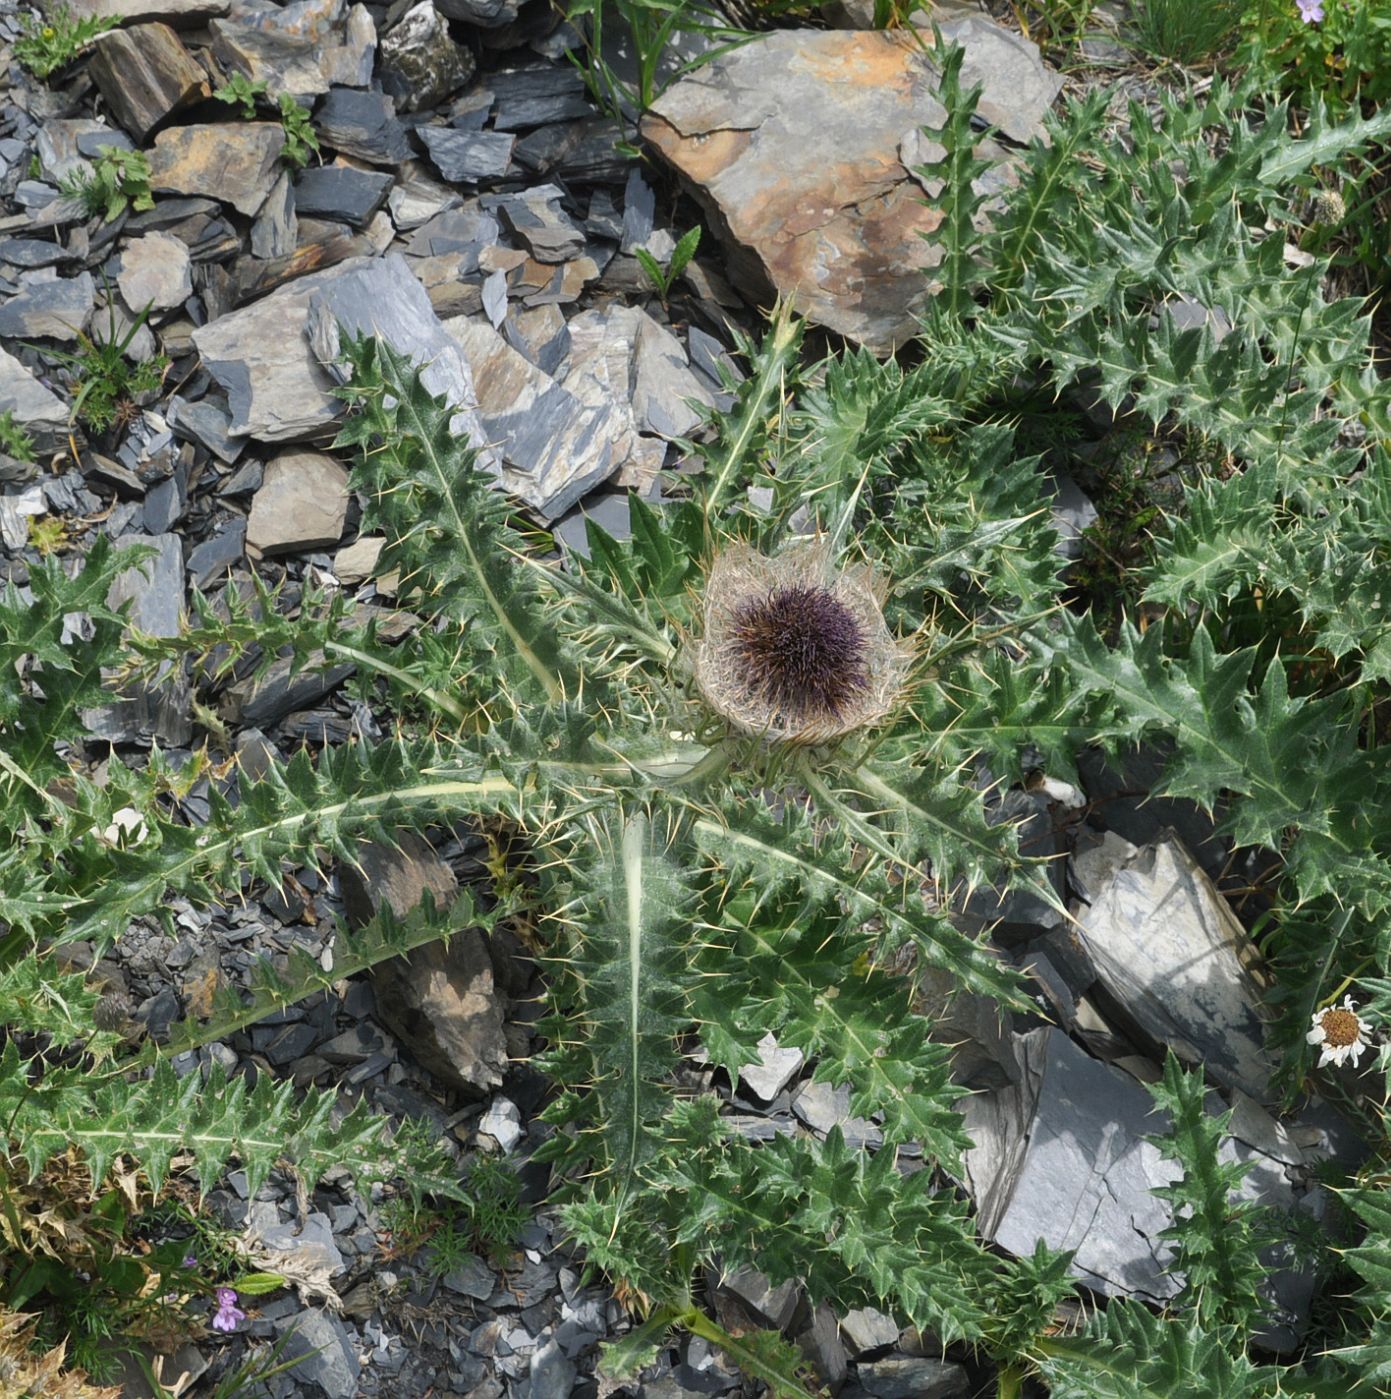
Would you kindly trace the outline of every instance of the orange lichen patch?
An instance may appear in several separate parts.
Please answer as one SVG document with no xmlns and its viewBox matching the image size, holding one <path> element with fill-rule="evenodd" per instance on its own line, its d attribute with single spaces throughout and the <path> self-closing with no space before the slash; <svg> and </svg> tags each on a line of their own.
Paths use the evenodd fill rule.
<svg viewBox="0 0 1391 1399">
<path fill-rule="evenodd" d="M 873 88 L 898 95 L 906 102 L 911 96 L 913 85 L 912 75 L 906 66 L 902 42 L 881 31 L 871 31 L 847 36 L 843 45 L 836 51 L 811 48 L 798 55 L 789 65 L 792 70 L 803 72 L 825 84 Z"/>
</svg>

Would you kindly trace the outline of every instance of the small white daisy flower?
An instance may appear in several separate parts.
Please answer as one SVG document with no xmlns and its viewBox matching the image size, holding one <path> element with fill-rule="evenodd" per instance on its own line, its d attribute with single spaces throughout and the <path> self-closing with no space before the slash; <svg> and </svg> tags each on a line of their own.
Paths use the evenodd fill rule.
<svg viewBox="0 0 1391 1399">
<path fill-rule="evenodd" d="M 1312 1016 L 1312 1027 L 1305 1038 L 1309 1044 L 1322 1046 L 1318 1065 L 1321 1069 L 1330 1063 L 1340 1067 L 1350 1058 L 1356 1067 L 1361 1054 L 1368 1046 L 1372 1025 L 1358 1016 L 1351 995 L 1345 997 L 1342 1006 L 1330 1006 Z"/>
</svg>

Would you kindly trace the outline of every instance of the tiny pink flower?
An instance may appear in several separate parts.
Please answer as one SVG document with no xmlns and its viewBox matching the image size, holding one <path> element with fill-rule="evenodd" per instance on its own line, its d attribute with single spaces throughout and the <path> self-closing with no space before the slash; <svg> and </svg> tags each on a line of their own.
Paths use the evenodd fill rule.
<svg viewBox="0 0 1391 1399">
<path fill-rule="evenodd" d="M 1324 12 L 1322 0 L 1296 0 L 1300 15 L 1304 23 L 1309 24 L 1324 20 Z"/>
<path fill-rule="evenodd" d="M 212 1319 L 211 1325 L 216 1331 L 233 1332 L 239 1323 L 246 1319 L 246 1313 L 237 1306 L 238 1294 L 233 1288 L 219 1287 L 216 1292 L 217 1309 Z"/>
</svg>

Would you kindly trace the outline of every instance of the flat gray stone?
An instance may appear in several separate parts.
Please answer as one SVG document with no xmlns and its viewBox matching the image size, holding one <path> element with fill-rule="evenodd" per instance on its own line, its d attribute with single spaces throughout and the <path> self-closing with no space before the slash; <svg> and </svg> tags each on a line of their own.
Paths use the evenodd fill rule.
<svg viewBox="0 0 1391 1399">
<path fill-rule="evenodd" d="M 69 412 L 66 404 L 38 381 L 20 361 L 0 347 L 0 412 L 10 411 L 16 422 L 30 434 L 38 452 L 51 452 L 59 449 L 67 439 Z"/>
<path fill-rule="evenodd" d="M 1174 1221 L 1168 1204 L 1152 1192 L 1178 1179 L 1180 1166 L 1164 1158 L 1148 1138 L 1164 1134 L 1166 1124 L 1145 1088 L 1127 1074 L 1092 1058 L 1059 1029 L 1046 1027 L 1016 1038 L 1024 1073 L 1018 1085 L 962 1099 L 967 1131 L 974 1143 L 964 1162 L 982 1236 L 1015 1255 L 1031 1254 L 1040 1238 L 1054 1249 L 1075 1250 L 1071 1274 L 1096 1292 L 1162 1304 L 1177 1294 L 1183 1279 L 1168 1270 L 1170 1247 L 1160 1236 Z M 1255 1102 L 1247 1099 L 1231 1128 L 1259 1145 L 1234 1136 L 1223 1141 L 1218 1154 L 1223 1162 L 1248 1161 L 1252 1167 L 1239 1196 L 1288 1211 L 1297 1203 L 1287 1175 L 1293 1144 Z M 1281 1323 L 1262 1332 L 1262 1343 L 1279 1348 L 1292 1344 L 1307 1312 L 1312 1277 L 1285 1269 L 1274 1274 L 1271 1287 Z M 1210 1096 L 1210 1112 L 1223 1108 L 1215 1093 Z"/>
<path fill-rule="evenodd" d="M 712 392 L 690 368 L 686 352 L 672 332 L 641 310 L 634 347 L 634 358 L 632 401 L 634 418 L 638 429 L 669 439 L 687 436 L 701 424 L 701 416 L 690 400 L 711 407 L 714 401 Z"/>
<path fill-rule="evenodd" d="M 562 263 L 583 253 L 587 243 L 585 232 L 559 207 L 564 192 L 558 187 L 550 184 L 532 188 L 518 195 L 508 196 L 498 201 L 498 210 L 503 223 L 539 263 Z"/>
<path fill-rule="evenodd" d="M 229 434 L 232 418 L 222 407 L 206 399 L 190 402 L 175 394 L 166 410 L 166 421 L 180 435 L 202 443 L 212 454 L 225 463 L 235 463 L 247 444 L 245 438 L 233 439 Z"/>
<path fill-rule="evenodd" d="M 802 1051 L 794 1048 L 783 1048 L 778 1045 L 775 1037 L 770 1031 L 758 1042 L 759 1062 L 740 1066 L 739 1080 L 750 1093 L 764 1103 L 772 1102 L 800 1071 L 805 1061 Z"/>
<path fill-rule="evenodd" d="M 231 6 L 231 0 L 44 0 L 40 7 L 48 14 L 59 8 L 67 8 L 75 18 L 108 18 L 122 23 L 157 21 L 176 27 L 192 27 L 200 25 L 212 18 L 227 14 Z"/>
<path fill-rule="evenodd" d="M 388 94 L 338 87 L 331 90 L 314 113 L 314 124 L 325 146 L 365 162 L 396 167 L 409 158 L 410 150 L 404 125 L 396 118 L 394 100 Z"/>
<path fill-rule="evenodd" d="M 1251 973 L 1257 955 L 1237 917 L 1175 833 L 1170 832 L 1145 848 L 1129 847 L 1120 862 L 1099 873 L 1091 871 L 1084 856 L 1079 872 L 1092 901 L 1079 915 L 1079 936 L 1108 992 L 1147 1035 L 1189 1062 L 1203 1065 L 1209 1078 L 1266 1102 L 1274 1061 L 1265 1048 L 1259 988 Z"/>
<path fill-rule="evenodd" d="M 58 243 L 45 239 L 21 238 L 0 239 L 0 262 L 12 267 L 31 269 L 46 267 L 79 260 Z"/>
<path fill-rule="evenodd" d="M 578 1368 L 563 1352 L 553 1337 L 533 1353 L 525 1393 L 527 1399 L 570 1399 Z"/>
<path fill-rule="evenodd" d="M 345 1272 L 346 1265 L 335 1240 L 333 1227 L 328 1217 L 319 1211 L 313 1211 L 302 1221 L 277 1222 L 273 1227 L 258 1231 L 262 1247 L 269 1252 L 295 1256 L 297 1273 L 310 1272 L 327 1277 L 333 1277 Z"/>
<path fill-rule="evenodd" d="M 497 1274 L 482 1259 L 474 1255 L 470 1255 L 442 1277 L 443 1286 L 455 1293 L 485 1302 L 497 1288 Z"/>
<path fill-rule="evenodd" d="M 338 362 L 340 324 L 353 333 L 374 333 L 422 367 L 422 381 L 431 392 L 446 397 L 457 408 L 450 425 L 456 436 L 466 436 L 477 448 L 480 467 L 495 472 L 501 467 L 477 413 L 478 399 L 470 366 L 436 314 L 425 291 L 400 253 L 393 253 L 380 260 L 364 260 L 338 270 L 338 275 L 313 287 L 308 298 L 306 325 L 319 363 L 332 367 L 335 377 L 346 377 Z"/>
<path fill-rule="evenodd" d="M 489 440 L 497 443 L 503 466 L 500 483 L 550 520 L 566 512 L 583 494 L 610 477 L 621 463 L 617 450 L 622 433 L 622 421 L 608 405 L 586 405 L 512 348 L 485 319 L 457 316 L 445 324 L 472 370 L 483 428 Z"/>
<path fill-rule="evenodd" d="M 298 240 L 298 224 L 291 171 L 285 170 L 278 177 L 257 216 L 251 230 L 251 249 L 253 257 L 269 260 L 289 256 L 295 251 Z"/>
<path fill-rule="evenodd" d="M 35 153 L 39 159 L 39 169 L 44 180 L 56 186 L 73 173 L 90 172 L 91 167 L 80 146 L 84 137 L 112 145 L 120 144 L 122 135 L 119 131 L 94 120 L 84 119 L 55 119 L 44 122 L 39 128 L 35 141 Z"/>
<path fill-rule="evenodd" d="M 477 183 L 483 180 L 500 178 L 507 173 L 516 139 L 511 134 L 460 130 L 455 128 L 427 126 L 419 128 L 417 133 L 423 141 L 431 159 L 445 179 L 461 183 Z"/>
<path fill-rule="evenodd" d="M 852 1355 L 886 1347 L 896 1343 L 901 1329 L 893 1318 L 871 1307 L 848 1311 L 841 1322 L 841 1329 L 851 1348 Z"/>
<path fill-rule="evenodd" d="M 344 413 L 344 403 L 328 393 L 336 380 L 320 365 L 305 335 L 310 301 L 318 290 L 370 263 L 369 259 L 350 259 L 336 267 L 290 281 L 262 299 L 196 329 L 191 338 L 205 366 L 227 393 L 232 420 L 229 432 L 232 437 L 250 437 L 272 442 L 292 440 L 328 426 Z"/>
<path fill-rule="evenodd" d="M 439 0 L 437 9 L 448 18 L 481 28 L 501 28 L 514 22 L 519 14 L 520 0 Z"/>
<path fill-rule="evenodd" d="M 158 192 L 208 196 L 229 204 L 245 215 L 254 216 L 266 199 L 278 173 L 278 162 L 284 146 L 284 131 L 278 122 L 225 123 L 181 126 L 159 132 L 150 156 L 151 188 Z"/>
<path fill-rule="evenodd" d="M 848 1085 L 833 1086 L 819 1082 L 809 1082 L 799 1086 L 792 1099 L 791 1108 L 794 1115 L 822 1138 L 833 1128 L 838 1126 L 848 1146 L 876 1148 L 882 1144 L 882 1133 L 874 1124 L 866 1119 L 852 1116 L 850 1112 L 850 1089 Z"/>
<path fill-rule="evenodd" d="M 279 1335 L 288 1337 L 282 1355 L 284 1361 L 302 1357 L 287 1374 L 297 1386 L 317 1384 L 327 1399 L 355 1399 L 361 1367 L 349 1335 L 342 1322 L 327 1309 L 315 1307 L 298 1314 L 278 1326 Z"/>
<path fill-rule="evenodd" d="M 355 228 L 365 227 L 385 202 L 393 182 L 393 176 L 384 172 L 365 171 L 346 166 L 311 166 L 302 172 L 296 181 L 294 195 L 297 215 L 330 219 L 346 223 Z"/>
<path fill-rule="evenodd" d="M 965 50 L 960 79 L 963 92 L 978 83 L 984 88 L 976 112 L 1013 142 L 1025 145 L 1042 130 L 1042 123 L 1062 87 L 1062 77 L 1044 65 L 1037 45 L 982 14 L 967 14 L 937 19 L 944 39 L 960 44 Z M 926 42 L 932 43 L 930 31 L 925 33 Z"/>
<path fill-rule="evenodd" d="M 486 82 L 494 101 L 491 124 L 494 130 L 510 132 L 591 116 L 594 109 L 586 94 L 583 78 L 577 70 L 565 63 L 548 62 L 488 72 Z"/>
<path fill-rule="evenodd" d="M 953 1362 L 925 1357 L 894 1357 L 857 1366 L 857 1376 L 861 1387 L 875 1399 L 968 1399 L 972 1392 L 969 1376 L 962 1366 Z"/>
<path fill-rule="evenodd" d="M 164 232 L 150 232 L 126 244 L 121 253 L 121 269 L 116 281 L 127 307 L 138 313 L 149 304 L 154 311 L 168 310 L 180 305 L 192 295 L 191 261 L 187 246 L 182 240 Z"/>
<path fill-rule="evenodd" d="M 343 532 L 349 496 L 347 471 L 339 462 L 324 453 L 306 450 L 284 451 L 267 463 L 261 488 L 255 493 L 247 527 L 246 546 L 265 556 L 336 546 Z"/>
<path fill-rule="evenodd" d="M 21 272 L 15 279 L 20 288 L 19 293 L 0 305 L 0 337 L 21 338 L 45 338 L 72 343 L 87 326 L 95 301 L 95 284 L 91 274 L 85 271 L 72 278 L 60 277 L 53 267 Z"/>
<path fill-rule="evenodd" d="M 183 542 L 178 534 L 167 533 L 156 536 L 123 535 L 117 547 L 151 546 L 156 550 L 155 557 L 116 576 L 108 591 L 107 604 L 115 608 L 129 601 L 126 625 L 152 636 L 171 637 L 180 633 L 185 589 Z M 166 663 L 160 679 L 150 685 L 137 682 L 125 687 L 110 703 L 82 712 L 83 723 L 91 734 L 116 742 L 155 738 L 166 744 L 183 745 L 191 739 L 191 687 L 185 674 L 171 672 Z"/>
</svg>

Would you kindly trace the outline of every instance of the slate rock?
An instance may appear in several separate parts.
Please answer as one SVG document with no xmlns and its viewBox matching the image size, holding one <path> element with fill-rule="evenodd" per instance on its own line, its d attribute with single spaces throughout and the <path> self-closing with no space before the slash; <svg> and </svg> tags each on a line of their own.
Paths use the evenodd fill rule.
<svg viewBox="0 0 1391 1399">
<path fill-rule="evenodd" d="M 264 730 L 288 715 L 306 709 L 327 697 L 354 672 L 352 664 L 329 666 L 322 652 L 315 650 L 300 664 L 291 657 L 279 658 L 257 679 L 230 688 L 228 692 L 238 721 Z"/>
<path fill-rule="evenodd" d="M 487 1110 L 476 1126 L 477 1133 L 491 1138 L 504 1154 L 512 1150 L 524 1136 L 518 1106 L 505 1097 L 494 1097 Z"/>
<path fill-rule="evenodd" d="M 502 462 L 501 484 L 550 520 L 562 514 L 591 489 L 611 476 L 621 461 L 617 448 L 622 432 L 622 417 L 611 405 L 585 404 L 518 353 L 484 320 L 476 317 L 455 317 L 445 324 L 471 369 L 478 396 L 479 416 L 488 441 L 496 443 Z"/>
<path fill-rule="evenodd" d="M 924 1357 L 893 1357 L 856 1367 L 860 1387 L 876 1399 L 969 1399 L 972 1389 L 967 1371 L 958 1363 Z"/>
<path fill-rule="evenodd" d="M 334 422 L 344 412 L 344 404 L 328 393 L 336 381 L 318 362 L 306 336 L 310 301 L 318 290 L 372 261 L 360 258 L 293 280 L 250 305 L 220 317 L 193 331 L 193 342 L 206 368 L 228 394 L 232 435 L 276 442 L 303 437 Z"/>
<path fill-rule="evenodd" d="M 432 308 L 425 291 L 398 252 L 379 260 L 365 260 L 314 286 L 309 296 L 305 322 L 318 362 L 333 367 L 334 375 L 345 376 L 339 363 L 339 325 L 354 333 L 374 333 L 422 367 L 422 381 L 432 393 L 444 395 L 457 409 L 450 421 L 453 434 L 468 438 L 477 449 L 480 468 L 495 472 L 501 467 L 477 413 L 477 397 L 470 366 Z"/>
<path fill-rule="evenodd" d="M 718 1290 L 733 1296 L 753 1312 L 762 1324 L 781 1332 L 792 1325 L 799 1309 L 801 1295 L 798 1283 L 788 1280 L 774 1287 L 767 1276 L 755 1268 L 745 1265 L 734 1269 L 718 1278 Z"/>
<path fill-rule="evenodd" d="M 510 134 L 462 130 L 446 127 L 420 127 L 417 133 L 423 141 L 432 161 L 447 180 L 463 183 L 476 183 L 483 180 L 500 178 L 507 173 L 516 139 Z"/>
<path fill-rule="evenodd" d="M 116 543 L 119 550 L 143 545 L 155 549 L 154 557 L 118 574 L 108 590 L 107 604 L 114 608 L 130 602 L 125 624 L 155 637 L 173 637 L 181 629 L 185 586 L 183 542 L 177 534 L 168 533 L 153 537 L 126 534 Z M 166 663 L 158 680 L 150 685 L 137 681 L 124 688 L 112 702 L 83 712 L 83 721 L 90 733 L 115 741 L 157 738 L 163 743 L 181 746 L 192 738 L 190 683 L 183 670 L 175 671 Z"/>
<path fill-rule="evenodd" d="M 773 1033 L 767 1032 L 758 1043 L 760 1058 L 759 1063 L 742 1065 L 739 1071 L 739 1078 L 744 1087 L 763 1103 L 771 1102 L 800 1071 L 805 1061 L 802 1051 L 795 1048 L 780 1048 Z"/>
<path fill-rule="evenodd" d="M 527 1385 L 516 1390 L 520 1399 L 569 1399 L 570 1399 L 577 1374 L 577 1367 L 563 1352 L 553 1337 L 534 1352 L 531 1359 Z"/>
<path fill-rule="evenodd" d="M 141 144 L 152 130 L 171 115 L 210 96 L 211 92 L 205 71 L 189 54 L 173 29 L 163 23 L 150 23 L 112 31 L 97 39 L 87 69 L 117 120 Z"/>
<path fill-rule="evenodd" d="M 487 74 L 487 84 L 493 96 L 492 128 L 498 131 L 511 132 L 593 115 L 593 109 L 587 97 L 582 76 L 572 67 L 548 63 L 512 69 L 500 69 Z"/>
<path fill-rule="evenodd" d="M 95 299 L 95 284 L 91 274 L 85 271 L 72 278 L 60 277 L 54 267 L 21 272 L 15 279 L 20 288 L 19 292 L 0 305 L 0 337 L 24 338 L 39 337 L 72 343 L 76 341 L 90 319 Z"/>
<path fill-rule="evenodd" d="M 210 196 L 230 205 L 243 214 L 254 216 L 263 204 L 275 180 L 279 158 L 284 146 L 284 131 L 278 122 L 225 123 L 168 128 L 156 136 L 150 159 L 152 189 L 159 192 Z"/>
<path fill-rule="evenodd" d="M 117 284 L 127 307 L 138 313 L 148 305 L 155 311 L 168 310 L 180 305 L 192 295 L 191 262 L 187 246 L 179 239 L 163 232 L 150 232 L 130 241 L 122 250 Z"/>
<path fill-rule="evenodd" d="M 754 295 L 765 295 L 769 286 L 793 298 L 799 312 L 879 353 L 889 352 L 915 334 L 928 290 L 927 270 L 941 255 L 922 238 L 941 221 L 898 159 L 904 132 L 943 121 L 931 57 L 894 33 L 801 30 L 767 33 L 720 56 L 665 91 L 641 120 L 640 134 L 682 176 L 709 214 L 711 226 L 726 243 L 732 277 Z M 815 113 L 815 140 L 807 139 L 807 114 Z"/>
<path fill-rule="evenodd" d="M 356 228 L 365 227 L 384 204 L 394 179 L 388 173 L 363 171 L 347 166 L 312 166 L 301 172 L 294 186 L 296 215 L 334 219 Z"/>
<path fill-rule="evenodd" d="M 835 1086 L 819 1082 L 808 1082 L 799 1086 L 792 1099 L 791 1108 L 794 1115 L 822 1138 L 833 1128 L 838 1127 L 848 1145 L 857 1148 L 863 1146 L 875 1148 L 882 1144 L 882 1132 L 867 1119 L 852 1116 L 850 1112 L 850 1087 L 844 1084 Z"/>
<path fill-rule="evenodd" d="M 587 242 L 585 232 L 559 208 L 564 191 L 550 184 L 532 188 L 518 195 L 508 196 L 498 201 L 498 211 L 504 224 L 537 261 L 544 263 L 562 263 L 584 252 Z"/>
<path fill-rule="evenodd" d="M 81 148 L 84 139 L 104 145 L 115 145 L 120 134 L 104 124 L 85 119 L 51 119 L 40 126 L 35 143 L 35 153 L 38 157 L 40 171 L 44 179 L 56 185 L 72 174 L 90 172 L 90 165 Z"/>
<path fill-rule="evenodd" d="M 851 1348 L 851 1352 L 856 1355 L 885 1348 L 896 1343 L 901 1329 L 893 1318 L 872 1307 L 848 1311 L 841 1322 L 841 1329 Z"/>
<path fill-rule="evenodd" d="M 481 1258 L 469 1254 L 462 1262 L 443 1275 L 441 1281 L 446 1288 L 460 1295 L 470 1297 L 479 1301 L 486 1301 L 497 1288 L 497 1275 Z"/>
<path fill-rule="evenodd" d="M 703 420 L 691 401 L 713 407 L 713 395 L 703 382 L 691 371 L 686 352 L 672 332 L 643 311 L 640 315 L 634 349 L 632 404 L 637 429 L 666 438 L 684 437 L 694 431 Z"/>
<path fill-rule="evenodd" d="M 66 7 L 76 19 L 89 18 L 111 19 L 124 23 L 163 22 L 177 28 L 198 26 L 213 18 L 227 14 L 231 6 L 231 0 L 45 0 L 41 7 L 47 13 Z"/>
<path fill-rule="evenodd" d="M 847 1374 L 847 1355 L 840 1336 L 834 1312 L 827 1304 L 821 1303 L 813 1308 L 810 1322 L 807 1328 L 797 1339 L 797 1343 L 812 1365 L 819 1378 L 832 1395 L 839 1393 Z"/>
<path fill-rule="evenodd" d="M 380 79 L 383 90 L 397 100 L 399 110 L 406 112 L 425 110 L 436 106 L 468 80 L 476 66 L 470 54 L 452 40 L 445 19 L 430 0 L 419 0 L 382 37 L 380 44 Z"/>
<path fill-rule="evenodd" d="M 551 525 L 553 536 L 573 552 L 585 559 L 591 558 L 588 525 L 590 520 L 612 538 L 620 541 L 631 537 L 631 493 L 626 490 L 599 489 L 587 493 L 581 502 Z"/>
<path fill-rule="evenodd" d="M 371 973 L 379 1017 L 424 1066 L 473 1097 L 499 1087 L 507 1061 L 502 1002 L 495 992 L 491 962 L 480 930 L 471 928 L 454 931 L 448 942 L 433 942 L 402 957 L 378 963 Z M 441 917 L 457 894 L 457 882 L 451 870 L 422 838 L 402 831 L 392 846 L 370 843 L 359 845 L 356 863 L 340 865 L 339 876 L 346 915 L 356 927 L 365 924 L 384 903 L 400 919 L 416 909 L 428 892 Z"/>
<path fill-rule="evenodd" d="M 440 0 L 437 7 L 440 13 L 448 18 L 481 28 L 496 29 L 512 23 L 518 18 L 521 0 Z"/>
<path fill-rule="evenodd" d="M 337 87 L 332 89 L 315 111 L 314 124 L 323 143 L 330 148 L 367 163 L 396 166 L 408 159 L 410 151 L 404 126 L 395 115 L 395 103 L 388 94 Z"/>
<path fill-rule="evenodd" d="M 66 442 L 69 416 L 67 405 L 36 379 L 20 361 L 0 347 L 0 412 L 10 412 L 17 424 L 30 434 L 39 453 L 57 451 Z"/>
<path fill-rule="evenodd" d="M 251 230 L 251 252 L 254 257 L 266 260 L 289 257 L 295 252 L 298 242 L 298 225 L 292 176 L 290 170 L 283 170 L 276 180 L 256 217 Z"/>
<path fill-rule="evenodd" d="M 348 501 L 348 472 L 339 462 L 323 453 L 305 450 L 284 451 L 267 463 L 262 486 L 254 495 L 245 538 L 248 547 L 265 557 L 336 545 L 343 533 Z"/>
<path fill-rule="evenodd" d="M 329 1278 L 342 1274 L 347 1268 L 334 1236 L 334 1229 L 327 1216 L 318 1211 L 313 1211 L 301 1221 L 285 1221 L 258 1231 L 262 1248 L 271 1253 L 293 1255 L 296 1266 L 291 1271 L 299 1274 L 310 1272 Z M 312 1026 L 292 1026 L 308 1029 L 312 1035 L 316 1034 Z"/>
<path fill-rule="evenodd" d="M 1079 912 L 1079 937 L 1110 996 L 1157 1043 L 1171 1048 L 1182 1060 L 1203 1065 L 1209 1078 L 1262 1100 L 1269 1099 L 1274 1060 L 1265 1047 L 1259 986 L 1251 973 L 1258 957 L 1237 917 L 1174 832 L 1143 848 L 1129 846 L 1121 862 L 1098 874 L 1089 871 L 1082 856 L 1081 880 L 1091 897 L 1090 906 Z"/>
<path fill-rule="evenodd" d="M 976 113 L 1016 143 L 1026 144 L 1042 129 L 1042 123 L 1063 84 L 1061 76 L 1045 67 L 1036 44 L 981 13 L 937 18 L 937 23 L 946 42 L 960 44 L 965 51 L 960 77 L 963 92 L 980 83 L 983 89 Z M 933 42 L 929 32 L 920 31 L 928 43 Z"/>
<path fill-rule="evenodd" d="M 984 1238 L 1017 1255 L 1030 1254 L 1040 1238 L 1054 1249 L 1075 1250 L 1070 1273 L 1093 1291 L 1161 1304 L 1175 1296 L 1183 1281 L 1168 1268 L 1169 1246 L 1160 1236 L 1174 1221 L 1168 1204 L 1152 1192 L 1177 1180 L 1182 1167 L 1164 1158 L 1148 1138 L 1164 1133 L 1166 1121 L 1143 1086 L 1128 1075 L 1091 1058 L 1062 1031 L 1047 1026 L 1017 1038 L 1017 1049 L 1026 1071 L 1018 1085 L 962 1099 L 967 1133 L 975 1144 L 965 1157 L 967 1183 L 976 1202 L 978 1226 Z M 1287 1178 L 1286 1147 L 1277 1158 L 1230 1137 L 1218 1148 L 1221 1161 L 1248 1160 L 1253 1165 L 1239 1196 L 1288 1210 L 1295 1200 Z M 1286 1315 L 1307 1307 L 1310 1278 L 1286 1271 L 1273 1278 L 1274 1295 Z M 1289 1345 L 1293 1327 L 1264 1331 L 1264 1344 Z M 1260 1142 L 1271 1139 L 1274 1125 L 1253 1132 L 1249 1125 L 1243 1129 Z M 1248 1103 L 1248 1123 L 1269 1118 L 1256 1104 Z M 1208 1111 L 1219 1111 L 1222 1105 L 1213 1093 Z"/>
<path fill-rule="evenodd" d="M 194 548 L 188 557 L 188 569 L 192 582 L 205 591 L 222 580 L 229 570 L 241 562 L 245 556 L 246 519 L 237 517 L 220 525 L 211 537 Z"/>
<path fill-rule="evenodd" d="M 12 267 L 31 269 L 57 265 L 78 260 L 75 256 L 56 242 L 45 239 L 23 238 L 0 239 L 0 262 Z"/>
<path fill-rule="evenodd" d="M 246 439 L 233 439 L 229 434 L 231 418 L 224 408 L 208 399 L 190 402 L 175 394 L 165 409 L 167 423 L 181 436 L 200 442 L 222 462 L 230 464 L 235 462 L 246 446 Z"/>
<path fill-rule="evenodd" d="M 313 1307 L 298 1314 L 276 1328 L 280 1337 L 288 1337 L 280 1354 L 281 1361 L 298 1361 L 289 1372 L 297 1388 L 304 1385 L 317 1385 L 327 1399 L 354 1399 L 358 1391 L 358 1381 L 361 1369 L 350 1335 L 342 1322 L 325 1308 Z"/>
</svg>

